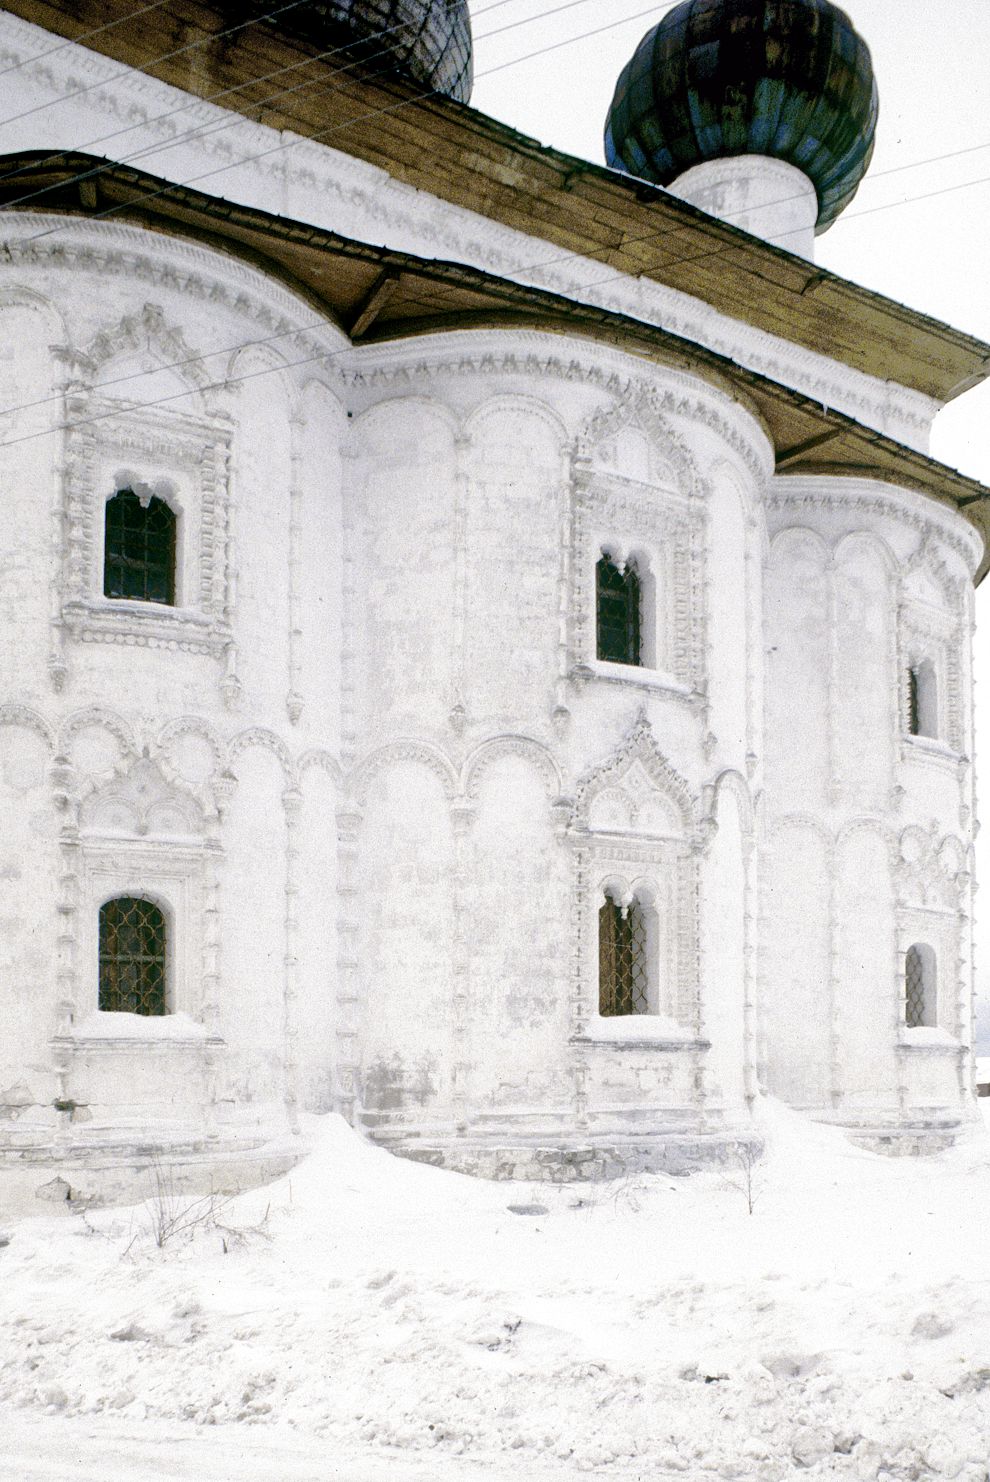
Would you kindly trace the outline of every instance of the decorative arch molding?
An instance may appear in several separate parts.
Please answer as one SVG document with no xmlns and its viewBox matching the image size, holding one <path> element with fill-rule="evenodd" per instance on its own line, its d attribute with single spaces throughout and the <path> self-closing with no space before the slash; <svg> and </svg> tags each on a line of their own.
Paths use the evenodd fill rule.
<svg viewBox="0 0 990 1482">
<path fill-rule="evenodd" d="M 809 833 L 815 836 L 827 852 L 834 848 L 835 837 L 831 830 L 815 815 L 807 813 L 788 813 L 774 818 L 767 827 L 767 838 L 771 841 L 788 833 L 799 832 Z"/>
<path fill-rule="evenodd" d="M 61 755 L 66 755 L 73 739 L 80 731 L 91 727 L 104 729 L 116 739 L 125 758 L 137 757 L 139 749 L 133 730 L 125 719 L 115 712 L 100 706 L 90 706 L 73 713 L 63 721 L 58 734 L 58 750 Z"/>
<path fill-rule="evenodd" d="M 462 420 L 441 398 L 410 391 L 407 395 L 394 394 L 373 402 L 353 418 L 349 425 L 349 434 L 344 450 L 348 456 L 357 458 L 365 455 L 367 441 L 380 422 L 387 426 L 389 414 L 399 409 L 414 408 L 429 416 L 449 434 L 453 446 L 463 434 Z"/>
<path fill-rule="evenodd" d="M 644 710 L 622 744 L 605 760 L 584 774 L 576 789 L 573 813 L 573 827 L 583 833 L 594 832 L 591 816 L 595 800 L 606 794 L 626 797 L 631 826 L 617 831 L 642 834 L 635 825 L 650 788 L 677 818 L 680 833 L 687 840 L 694 834 L 696 822 L 695 800 L 685 779 L 675 770 L 661 750 Z"/>
<path fill-rule="evenodd" d="M 941 593 L 944 606 L 955 615 L 964 611 L 964 599 L 968 585 L 964 580 L 952 574 L 939 543 L 935 538 L 933 532 L 929 530 L 920 536 L 914 551 L 901 568 L 904 578 L 919 571 L 932 578 Z"/>
<path fill-rule="evenodd" d="M 575 441 L 575 455 L 590 462 L 601 461 L 602 451 L 624 432 L 631 429 L 642 434 L 650 451 L 650 470 L 646 482 L 673 487 L 688 495 L 697 493 L 699 480 L 696 465 L 683 440 L 674 428 L 662 397 L 646 382 L 638 382 L 630 395 L 597 410 L 586 420 Z M 614 469 L 620 477 L 622 469 Z"/>
<path fill-rule="evenodd" d="M 339 382 L 335 382 L 319 368 L 308 367 L 298 378 L 298 415 L 304 426 L 309 414 L 309 403 L 314 394 L 325 395 L 332 403 L 333 414 L 338 417 L 341 429 L 345 426 L 347 419 L 346 409 L 341 398 Z"/>
<path fill-rule="evenodd" d="M 349 779 L 350 790 L 358 808 L 363 809 L 367 801 L 369 786 L 374 777 L 389 767 L 406 763 L 418 763 L 432 772 L 438 778 L 448 803 L 453 803 L 457 796 L 458 777 L 453 763 L 441 749 L 426 742 L 409 740 L 390 743 L 375 750 L 362 759 L 353 770 Z"/>
<path fill-rule="evenodd" d="M 303 753 L 299 758 L 296 768 L 296 774 L 300 779 L 310 771 L 316 770 L 321 771 L 333 781 L 337 787 L 342 786 L 344 778 L 343 770 L 338 760 L 331 753 L 319 748 L 311 748 Z"/>
<path fill-rule="evenodd" d="M 847 517 L 853 512 L 891 520 L 903 527 L 915 530 L 922 540 L 929 539 L 946 547 L 959 557 L 967 571 L 974 575 L 982 555 L 983 544 L 979 535 L 960 514 L 941 507 L 927 495 L 860 474 L 823 472 L 816 475 L 791 475 L 773 480 L 765 495 L 768 513 L 796 514 L 801 509 L 840 514 Z"/>
<path fill-rule="evenodd" d="M 515 392 L 499 392 L 488 397 L 472 409 L 463 419 L 463 435 L 473 440 L 486 423 L 504 412 L 516 411 L 536 419 L 550 432 L 555 442 L 557 454 L 560 459 L 564 458 L 569 434 L 568 429 L 562 417 L 542 399 L 535 395 Z"/>
<path fill-rule="evenodd" d="M 8 726 L 21 727 L 32 731 L 41 737 L 50 751 L 55 751 L 56 735 L 54 729 L 40 713 L 29 707 L 15 703 L 0 704 L 0 726 Z"/>
<path fill-rule="evenodd" d="M 335 358 L 350 342 L 328 315 L 316 322 L 311 305 L 263 271 L 211 248 L 180 237 L 165 236 L 139 226 L 113 221 L 58 216 L 43 212 L 19 213 L 7 247 L 11 259 L 22 266 L 46 271 L 98 273 L 102 278 L 149 284 L 165 293 L 180 293 L 184 302 L 221 308 L 249 321 L 265 337 L 295 335 L 294 345 L 305 351 L 306 359 L 327 356 L 320 368 L 339 385 L 342 371 Z M 38 231 L 49 224 L 58 227 L 58 236 L 49 238 Z M 104 91 L 102 101 L 109 104 L 111 94 Z M 17 227 L 26 234 L 18 237 Z"/>
<path fill-rule="evenodd" d="M 548 748 L 532 738 L 514 734 L 506 734 L 488 739 L 475 748 L 466 759 L 461 770 L 462 793 L 473 802 L 477 802 L 485 773 L 500 760 L 507 757 L 524 760 L 531 764 L 539 776 L 550 801 L 557 801 L 563 788 L 563 777 L 558 763 Z"/>
<path fill-rule="evenodd" d="M 523 376 L 595 387 L 619 403 L 632 400 L 646 387 L 662 413 L 706 426 L 740 457 L 758 480 L 766 479 L 773 471 L 773 449 L 761 426 L 737 402 L 706 382 L 703 390 L 696 379 L 684 372 L 659 367 L 653 380 L 645 378 L 641 365 L 631 375 L 629 355 L 575 337 L 567 339 L 567 354 L 560 353 L 561 336 L 538 331 L 496 331 L 486 330 L 417 339 L 415 346 L 391 348 L 385 360 L 380 347 L 363 347 L 348 359 L 347 382 L 360 391 L 389 383 L 413 384 L 417 379 L 459 377 Z"/>
<path fill-rule="evenodd" d="M 269 346 L 249 342 L 238 348 L 230 355 L 225 368 L 223 378 L 235 393 L 239 393 L 245 385 L 263 377 L 266 385 L 274 382 L 281 387 L 286 400 L 290 417 L 298 416 L 300 391 L 285 357 Z"/>
<path fill-rule="evenodd" d="M 870 554 L 879 556 L 885 567 L 888 577 L 894 577 L 902 567 L 895 553 L 886 539 L 876 532 L 862 529 L 846 532 L 833 543 L 831 556 L 833 565 L 838 568 L 848 554 L 852 554 L 859 548 Z"/>
<path fill-rule="evenodd" d="M 84 833 L 117 834 L 132 838 L 177 837 L 199 840 L 204 832 L 204 819 L 201 807 L 190 791 L 167 778 L 158 764 L 147 756 L 142 756 L 104 785 L 96 787 L 83 801 L 80 812 L 80 826 Z"/>
<path fill-rule="evenodd" d="M 746 778 L 736 769 L 728 768 L 719 773 L 713 783 L 709 784 L 702 790 L 701 809 L 703 817 L 713 829 L 717 828 L 718 807 L 723 793 L 730 793 L 737 801 L 741 832 L 746 841 L 752 841 L 755 836 L 756 820 L 754 803 L 750 786 Z"/>
<path fill-rule="evenodd" d="M 200 397 L 202 406 L 212 414 L 218 410 L 216 389 L 200 358 L 189 344 L 182 329 L 170 322 L 161 306 L 148 301 L 139 312 L 125 314 L 119 321 L 97 333 L 88 345 L 71 355 L 77 372 L 91 388 L 102 368 L 120 356 L 142 352 L 149 355 L 158 369 L 171 371 Z"/>
<path fill-rule="evenodd" d="M 48 321 L 48 338 L 46 342 L 51 345 L 63 344 L 69 337 L 64 317 L 50 299 L 41 293 L 22 286 L 8 285 L 0 289 L 0 311 L 7 308 L 24 308 L 44 315 Z"/>
<path fill-rule="evenodd" d="M 224 757 L 224 746 L 213 726 L 205 718 L 194 716 L 182 716 L 169 721 L 158 734 L 154 745 L 159 751 L 166 752 L 170 744 L 187 736 L 192 736 L 205 742 L 213 754 L 215 766 L 214 770 L 220 770 Z"/>
<path fill-rule="evenodd" d="M 250 749 L 255 748 L 266 751 L 275 756 L 281 766 L 286 784 L 290 783 L 295 779 L 291 755 L 285 743 L 274 733 L 262 727 L 251 727 L 239 733 L 230 740 L 227 750 L 227 765 L 230 770 L 238 758 Z"/>
<path fill-rule="evenodd" d="M 789 552 L 803 547 L 814 554 L 820 560 L 823 570 L 827 569 L 831 559 L 831 548 L 828 541 L 813 527 L 806 525 L 790 525 L 773 533 L 769 541 L 768 560 L 771 566 L 779 563 Z"/>
</svg>

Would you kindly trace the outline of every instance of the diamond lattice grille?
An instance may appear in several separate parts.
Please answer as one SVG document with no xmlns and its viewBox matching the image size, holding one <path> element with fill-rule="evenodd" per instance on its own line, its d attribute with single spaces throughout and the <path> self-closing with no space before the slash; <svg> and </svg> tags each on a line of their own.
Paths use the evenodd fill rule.
<svg viewBox="0 0 990 1482">
<path fill-rule="evenodd" d="M 906 992 L 905 1015 L 906 1026 L 910 1028 L 924 1027 L 925 1023 L 925 973 L 922 955 L 916 947 L 911 947 L 906 954 L 905 971 L 905 986 Z"/>
<path fill-rule="evenodd" d="M 165 997 L 166 969 L 166 933 L 163 913 L 152 903 L 142 899 L 125 897 L 109 901 L 100 910 L 99 1008 L 103 1011 L 126 1012 L 159 1017 L 167 1012 Z"/>
<path fill-rule="evenodd" d="M 646 923 L 642 907 L 634 900 L 625 911 L 607 897 L 599 912 L 600 988 L 600 1014 L 604 1017 L 649 1013 L 649 990 L 646 947 Z"/>
</svg>

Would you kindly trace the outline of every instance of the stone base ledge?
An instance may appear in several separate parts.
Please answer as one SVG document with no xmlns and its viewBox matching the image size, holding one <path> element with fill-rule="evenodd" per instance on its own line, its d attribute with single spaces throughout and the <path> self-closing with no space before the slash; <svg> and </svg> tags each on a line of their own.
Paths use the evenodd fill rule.
<svg viewBox="0 0 990 1482">
<path fill-rule="evenodd" d="M 613 1180 L 645 1173 L 662 1173 L 681 1177 L 708 1167 L 733 1167 L 741 1157 L 760 1157 L 764 1140 L 754 1129 L 746 1128 L 708 1133 L 589 1137 L 585 1140 L 503 1139 L 496 1141 L 461 1138 L 419 1140 L 374 1138 L 378 1143 L 402 1158 L 494 1181 L 580 1183 Z"/>
<path fill-rule="evenodd" d="M 228 1197 L 276 1180 L 294 1167 L 310 1149 L 304 1138 L 285 1138 L 269 1142 L 258 1139 L 254 1144 L 222 1142 L 155 1145 L 145 1141 L 67 1150 L 33 1148 L 24 1152 L 0 1154 L 0 1210 L 6 1219 L 77 1213 L 81 1208 L 141 1203 L 153 1196 L 156 1171 L 161 1170 L 175 1194 L 193 1196 L 214 1193 Z"/>
</svg>

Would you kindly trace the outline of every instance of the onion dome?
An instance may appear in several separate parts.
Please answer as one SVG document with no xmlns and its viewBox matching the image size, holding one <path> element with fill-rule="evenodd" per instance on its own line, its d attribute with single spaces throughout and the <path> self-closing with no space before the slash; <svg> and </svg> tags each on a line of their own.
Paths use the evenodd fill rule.
<svg viewBox="0 0 990 1482">
<path fill-rule="evenodd" d="M 813 183 L 818 199 L 817 231 L 825 230 L 851 200 L 870 162 L 879 104 L 869 50 L 844 12 L 828 0 L 687 0 L 672 10 L 645 36 L 618 80 L 604 137 L 608 165 L 667 187 L 693 165 L 746 154 L 774 157 L 800 169 Z"/>
<path fill-rule="evenodd" d="M 227 6 L 238 23 L 256 16 L 258 25 L 313 44 L 323 53 L 343 48 L 348 56 L 373 75 L 399 75 L 426 89 L 467 103 L 472 89 L 472 39 L 468 0 L 298 0 L 274 6 L 267 0 L 250 0 L 246 3 Z"/>
</svg>

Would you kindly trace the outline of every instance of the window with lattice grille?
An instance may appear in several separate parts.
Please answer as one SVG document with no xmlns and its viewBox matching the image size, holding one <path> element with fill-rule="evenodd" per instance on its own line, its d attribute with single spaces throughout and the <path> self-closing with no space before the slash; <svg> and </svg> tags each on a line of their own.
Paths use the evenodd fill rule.
<svg viewBox="0 0 990 1482">
<path fill-rule="evenodd" d="M 926 944 L 915 944 L 908 949 L 905 959 L 905 1025 L 909 1028 L 932 1027 L 936 1026 L 936 964 L 934 950 Z"/>
<path fill-rule="evenodd" d="M 166 502 L 154 496 L 143 501 L 132 489 L 123 489 L 107 502 L 105 517 L 104 596 L 175 605 L 176 516 Z"/>
<path fill-rule="evenodd" d="M 166 1000 L 166 924 L 162 911 L 151 902 L 140 898 L 120 897 L 107 902 L 99 912 L 99 1010 L 111 1012 L 126 1012 L 149 1016 L 161 1016 L 168 1012 Z"/>
<path fill-rule="evenodd" d="M 913 736 L 928 737 L 934 739 L 938 737 L 937 683 L 934 666 L 930 660 L 923 660 L 908 669 L 908 733 Z"/>
<path fill-rule="evenodd" d="M 631 561 L 622 567 L 616 564 L 608 552 L 603 553 L 596 567 L 596 602 L 597 606 L 596 651 L 597 659 L 638 666 L 643 663 L 642 646 L 641 582 L 635 564 Z"/>
<path fill-rule="evenodd" d="M 648 930 L 645 909 L 635 898 L 625 909 L 607 895 L 599 911 L 599 1013 L 603 1017 L 650 1013 L 651 1009 L 648 952 Z"/>
</svg>

